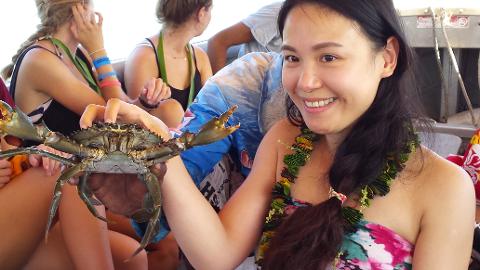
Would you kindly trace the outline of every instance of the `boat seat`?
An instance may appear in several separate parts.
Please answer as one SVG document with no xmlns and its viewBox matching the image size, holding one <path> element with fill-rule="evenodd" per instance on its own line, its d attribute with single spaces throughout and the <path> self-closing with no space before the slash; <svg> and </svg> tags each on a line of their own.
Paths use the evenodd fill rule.
<svg viewBox="0 0 480 270">
<path fill-rule="evenodd" d="M 461 137 L 452 134 L 444 133 L 440 133 L 436 132 L 432 133 L 419 132 L 419 137 L 422 144 L 435 152 L 442 157 L 446 157 L 451 154 L 457 154 L 459 150 L 462 143 Z"/>
</svg>

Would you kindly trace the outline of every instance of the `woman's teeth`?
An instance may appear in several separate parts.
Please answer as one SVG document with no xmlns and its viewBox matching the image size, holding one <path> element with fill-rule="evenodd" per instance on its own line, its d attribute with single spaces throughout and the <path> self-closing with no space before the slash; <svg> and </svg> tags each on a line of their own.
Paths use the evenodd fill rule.
<svg viewBox="0 0 480 270">
<path fill-rule="evenodd" d="M 310 108 L 317 108 L 326 106 L 335 101 L 335 98 L 329 98 L 327 99 L 315 101 L 304 101 L 305 105 Z"/>
</svg>

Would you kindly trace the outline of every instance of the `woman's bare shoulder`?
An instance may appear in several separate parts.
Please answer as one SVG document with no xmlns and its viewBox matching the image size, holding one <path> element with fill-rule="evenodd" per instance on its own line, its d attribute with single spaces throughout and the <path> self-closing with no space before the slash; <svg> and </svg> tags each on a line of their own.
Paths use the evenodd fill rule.
<svg viewBox="0 0 480 270">
<path fill-rule="evenodd" d="M 282 144 L 282 149 L 286 145 L 290 146 L 294 141 L 295 137 L 299 135 L 300 131 L 299 127 L 293 124 L 286 118 L 282 118 L 275 123 L 268 131 L 263 140 L 269 141 L 278 146 Z"/>
<path fill-rule="evenodd" d="M 416 158 L 422 161 L 421 172 L 425 179 L 426 184 L 431 184 L 428 182 L 433 182 L 432 184 L 443 186 L 447 186 L 451 185 L 458 186 L 471 186 L 472 184 L 471 179 L 464 169 L 450 161 L 440 156 L 433 151 L 425 147 L 421 146 L 420 151 L 417 151 Z"/>
<path fill-rule="evenodd" d="M 295 136 L 299 133 L 300 130 L 299 127 L 293 124 L 286 118 L 281 118 L 276 122 L 274 123 L 267 133 L 268 134 L 272 133 L 277 134 L 282 137 Z"/>
<path fill-rule="evenodd" d="M 474 202 L 474 192 L 472 180 L 464 169 L 440 156 L 435 153 L 431 150 L 423 146 L 415 153 L 414 162 L 413 176 L 417 170 L 418 175 L 415 179 L 415 195 L 419 200 L 424 202 L 427 207 L 450 207 L 454 205 L 458 207 L 462 207 Z"/>
<path fill-rule="evenodd" d="M 55 76 L 55 74 L 63 74 L 68 72 L 68 67 L 62 62 L 61 57 L 55 54 L 56 52 L 47 47 L 42 46 L 42 48 L 36 48 L 31 50 L 26 53 L 21 65 L 21 71 L 23 75 L 35 81 L 45 81 L 44 78 L 47 77 Z"/>
<path fill-rule="evenodd" d="M 194 45 L 193 45 L 195 56 L 199 70 L 201 71 L 199 72 L 206 71 L 209 73 L 211 73 L 211 66 L 210 61 L 207 54 L 201 47 Z"/>
</svg>

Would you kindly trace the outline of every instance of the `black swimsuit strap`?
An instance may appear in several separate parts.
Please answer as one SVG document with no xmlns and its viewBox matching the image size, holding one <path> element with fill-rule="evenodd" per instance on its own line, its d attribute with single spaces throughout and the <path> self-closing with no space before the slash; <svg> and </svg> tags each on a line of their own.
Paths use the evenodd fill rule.
<svg viewBox="0 0 480 270">
<path fill-rule="evenodd" d="M 150 44 L 155 54 L 155 58 L 156 60 L 157 58 L 157 50 L 153 42 L 148 38 L 145 39 L 150 43 Z M 157 60 L 156 61 L 156 63 L 158 72 L 158 76 L 159 78 L 161 77 L 160 70 L 160 66 Z"/>
<path fill-rule="evenodd" d="M 10 85 L 10 94 L 14 101 L 15 99 L 15 90 L 20 66 L 25 56 L 30 50 L 38 48 L 41 49 L 45 50 L 51 53 L 60 59 L 58 55 L 51 51 L 46 48 L 39 45 L 33 45 L 29 47 L 28 47 L 21 52 L 15 63 L 11 78 Z"/>
</svg>

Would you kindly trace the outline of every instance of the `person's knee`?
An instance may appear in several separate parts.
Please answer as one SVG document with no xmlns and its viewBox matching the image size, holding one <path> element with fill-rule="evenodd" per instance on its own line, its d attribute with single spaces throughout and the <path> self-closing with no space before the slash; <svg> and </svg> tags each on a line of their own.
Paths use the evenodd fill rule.
<svg viewBox="0 0 480 270">
<path fill-rule="evenodd" d="M 179 248 L 177 243 L 171 232 L 167 237 L 156 243 L 152 243 L 147 246 L 149 264 L 149 268 L 156 269 L 176 269 L 180 266 L 179 253 Z"/>
<path fill-rule="evenodd" d="M 158 108 L 153 112 L 151 113 L 153 114 L 159 118 L 169 127 L 174 128 L 178 127 L 181 123 L 184 115 L 184 111 L 182 106 L 179 102 L 174 99 L 169 99 L 162 101 Z"/>
<path fill-rule="evenodd" d="M 147 246 L 147 250 L 150 252 L 154 252 L 153 251 L 161 253 L 161 254 L 177 256 L 178 258 L 178 245 L 172 233 L 169 233 L 165 238 L 155 243 L 152 243 Z"/>
<path fill-rule="evenodd" d="M 134 253 L 140 245 L 140 243 L 134 239 L 130 237 L 116 232 L 111 231 L 109 232 L 110 238 L 110 243 L 115 266 L 115 269 L 128 270 L 140 270 L 148 268 L 147 254 L 145 250 L 140 251 L 138 254 L 132 257 Z"/>
<path fill-rule="evenodd" d="M 121 267 L 115 267 L 115 269 L 135 270 L 149 269 L 148 268 L 148 261 L 147 254 L 145 250 L 142 250 L 142 251 L 133 257 L 132 257 L 127 261 L 120 262 L 125 266 Z"/>
</svg>

